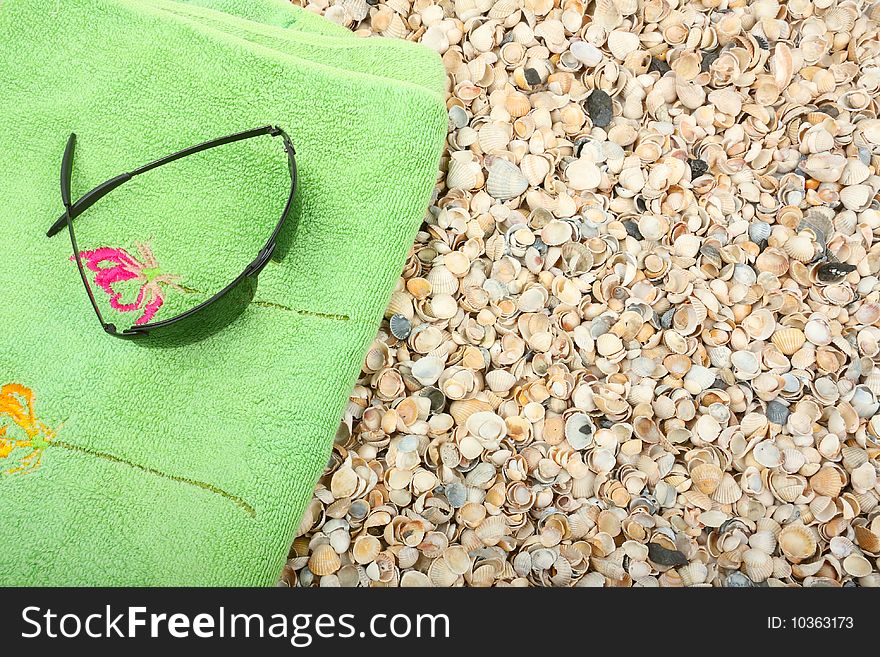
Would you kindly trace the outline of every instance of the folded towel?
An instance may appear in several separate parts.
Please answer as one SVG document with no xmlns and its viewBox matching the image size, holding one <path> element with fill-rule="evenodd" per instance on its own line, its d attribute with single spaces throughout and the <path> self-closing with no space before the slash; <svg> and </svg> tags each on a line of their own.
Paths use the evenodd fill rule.
<svg viewBox="0 0 880 657">
<path fill-rule="evenodd" d="M 181 2 L 192 5 L 205 7 L 253 21 L 284 28 L 289 28 L 315 34 L 329 36 L 353 36 L 347 29 L 301 7 L 294 5 L 288 0 L 180 0 Z"/>
<path fill-rule="evenodd" d="M 164 0 L 145 0 L 157 7 L 201 22 L 239 37 L 307 60 L 369 74 L 412 83 L 442 95 L 447 79 L 443 68 L 436 65 L 435 59 L 421 54 L 425 47 L 411 42 L 381 38 L 361 38 L 321 17 L 283 1 L 269 0 L 255 0 L 251 2 L 224 0 L 186 0 L 179 2 Z M 316 33 L 309 30 L 313 23 L 326 24 L 333 28 L 332 34 Z M 414 57 L 400 55 L 408 50 L 414 52 Z M 358 52 L 357 58 L 349 55 L 353 48 Z M 236 18 L 229 14 L 229 9 L 236 13 Z M 243 15 L 257 19 L 247 19 Z"/>
<path fill-rule="evenodd" d="M 134 0 L 5 0 L 0 6 L 0 85 L 3 89 L 0 177 L 0 460 L 0 584 L 265 585 L 275 581 L 306 503 L 327 461 L 340 416 L 429 201 L 446 129 L 446 111 L 437 90 L 368 72 L 360 61 L 374 62 L 373 39 L 337 58 L 339 36 L 307 37 L 312 53 L 243 36 L 256 26 L 246 19 L 215 16 L 201 21 L 165 3 Z M 65 232 L 48 239 L 44 233 L 62 211 L 58 172 L 68 134 L 78 134 L 72 182 L 74 200 L 100 182 L 189 145 L 263 124 L 279 124 L 296 145 L 300 187 L 276 255 L 260 276 L 255 302 L 225 329 L 195 344 L 157 348 L 105 336 L 87 300 Z M 281 213 L 290 186 L 286 158 L 276 139 L 266 136 L 194 155 L 130 180 L 75 220 L 77 237 L 101 311 L 119 326 L 170 317 L 221 289 L 251 261 Z M 383 43 L 380 48 L 437 78 L 443 71 L 437 55 L 408 43 Z"/>
</svg>

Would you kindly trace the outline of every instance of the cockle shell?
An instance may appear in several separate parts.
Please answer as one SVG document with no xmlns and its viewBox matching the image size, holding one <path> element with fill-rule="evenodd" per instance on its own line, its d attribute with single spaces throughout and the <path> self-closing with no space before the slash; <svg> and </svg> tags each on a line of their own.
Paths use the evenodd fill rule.
<svg viewBox="0 0 880 657">
<path fill-rule="evenodd" d="M 528 180 L 519 168 L 514 164 L 502 158 L 496 158 L 489 168 L 486 190 L 492 197 L 501 200 L 511 199 L 523 193 L 528 187 Z"/>
<path fill-rule="evenodd" d="M 751 548 L 745 551 L 742 556 L 742 560 L 743 568 L 750 579 L 754 582 L 760 583 L 764 581 L 772 575 L 773 571 L 773 561 L 770 555 L 758 549 Z"/>
<path fill-rule="evenodd" d="M 776 347 L 785 355 L 790 356 L 797 352 L 803 346 L 806 339 L 803 331 L 795 328 L 781 328 L 773 333 L 771 340 Z"/>
<path fill-rule="evenodd" d="M 793 523 L 784 527 L 777 538 L 780 549 L 789 560 L 794 563 L 799 563 L 809 558 L 815 553 L 817 545 L 816 538 L 812 531 L 801 523 Z"/>
<path fill-rule="evenodd" d="M 314 548 L 308 562 L 309 570 L 314 574 L 321 577 L 335 573 L 341 566 L 341 561 L 339 556 L 330 544 L 323 544 Z"/>
</svg>

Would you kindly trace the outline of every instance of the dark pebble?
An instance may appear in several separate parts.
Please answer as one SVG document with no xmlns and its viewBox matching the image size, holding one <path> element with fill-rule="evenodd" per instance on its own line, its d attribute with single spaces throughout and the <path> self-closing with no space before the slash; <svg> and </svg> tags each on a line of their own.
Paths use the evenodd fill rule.
<svg viewBox="0 0 880 657">
<path fill-rule="evenodd" d="M 717 59 L 720 53 L 717 49 L 713 51 L 702 51 L 701 68 L 701 72 L 707 72 L 712 63 Z"/>
<path fill-rule="evenodd" d="M 691 171 L 691 179 L 693 180 L 704 174 L 708 171 L 708 163 L 701 159 L 697 158 L 688 160 Z"/>
<path fill-rule="evenodd" d="M 644 239 L 641 233 L 636 222 L 632 220 L 627 220 L 622 223 L 628 235 L 640 241 Z"/>
<path fill-rule="evenodd" d="M 541 84 L 541 77 L 537 70 L 530 68 L 526 68 L 524 71 L 524 75 L 527 83 L 531 86 L 533 86 Z"/>
<path fill-rule="evenodd" d="M 656 564 L 666 566 L 683 566 L 689 564 L 688 560 L 683 553 L 677 550 L 670 550 L 656 543 L 648 542 L 649 555 L 649 559 Z"/>
<path fill-rule="evenodd" d="M 832 283 L 837 282 L 844 278 L 847 274 L 855 270 L 856 266 L 851 264 L 831 262 L 820 265 L 817 272 L 817 278 L 824 283 Z"/>
<path fill-rule="evenodd" d="M 769 50 L 769 44 L 767 40 L 763 36 L 759 35 L 753 35 L 760 48 L 764 50 Z"/>
<path fill-rule="evenodd" d="M 648 68 L 648 72 L 658 72 L 661 76 L 661 77 L 671 70 L 671 68 L 668 63 L 664 60 L 656 58 L 652 58 Z"/>
<path fill-rule="evenodd" d="M 592 122 L 595 127 L 605 127 L 609 125 L 613 116 L 612 104 L 611 97 L 605 92 L 595 88 L 587 99 L 587 110 Z"/>
</svg>

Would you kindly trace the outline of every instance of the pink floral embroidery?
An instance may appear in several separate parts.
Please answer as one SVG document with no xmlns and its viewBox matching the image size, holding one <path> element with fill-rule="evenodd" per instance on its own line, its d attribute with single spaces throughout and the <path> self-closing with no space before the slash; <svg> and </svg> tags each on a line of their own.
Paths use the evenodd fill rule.
<svg viewBox="0 0 880 657">
<path fill-rule="evenodd" d="M 141 243 L 136 243 L 140 261 L 121 248 L 101 247 L 94 250 L 80 252 L 80 256 L 86 268 L 95 273 L 94 282 L 109 295 L 111 308 L 123 312 L 142 311 L 141 315 L 133 324 L 140 325 L 149 322 L 163 305 L 165 296 L 164 285 L 183 291 L 177 282 L 181 277 L 162 272 L 149 246 Z"/>
</svg>

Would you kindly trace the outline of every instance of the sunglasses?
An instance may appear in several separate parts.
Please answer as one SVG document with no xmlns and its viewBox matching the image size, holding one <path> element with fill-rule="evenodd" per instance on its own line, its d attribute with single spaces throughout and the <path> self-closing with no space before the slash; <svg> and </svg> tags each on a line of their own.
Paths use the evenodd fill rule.
<svg viewBox="0 0 880 657">
<path fill-rule="evenodd" d="M 158 338 L 163 342 L 169 339 L 172 344 L 182 344 L 202 339 L 225 327 L 244 312 L 253 299 L 256 291 L 258 276 L 273 255 L 280 232 L 291 211 L 297 185 L 297 173 L 294 147 L 287 133 L 277 126 L 265 126 L 207 141 L 153 161 L 129 172 L 121 174 L 93 188 L 73 204 L 71 200 L 71 178 L 76 135 L 70 134 L 63 156 L 61 167 L 61 195 L 65 211 L 46 233 L 51 238 L 67 227 L 76 263 L 91 304 L 105 332 L 117 338 Z M 168 319 L 136 325 L 119 331 L 115 325 L 104 320 L 88 278 L 77 243 L 73 221 L 103 197 L 133 178 L 163 165 L 206 150 L 244 140 L 267 135 L 280 138 L 287 154 L 291 181 L 289 194 L 282 214 L 270 236 L 255 258 L 234 280 L 213 296 L 190 309 Z"/>
</svg>

